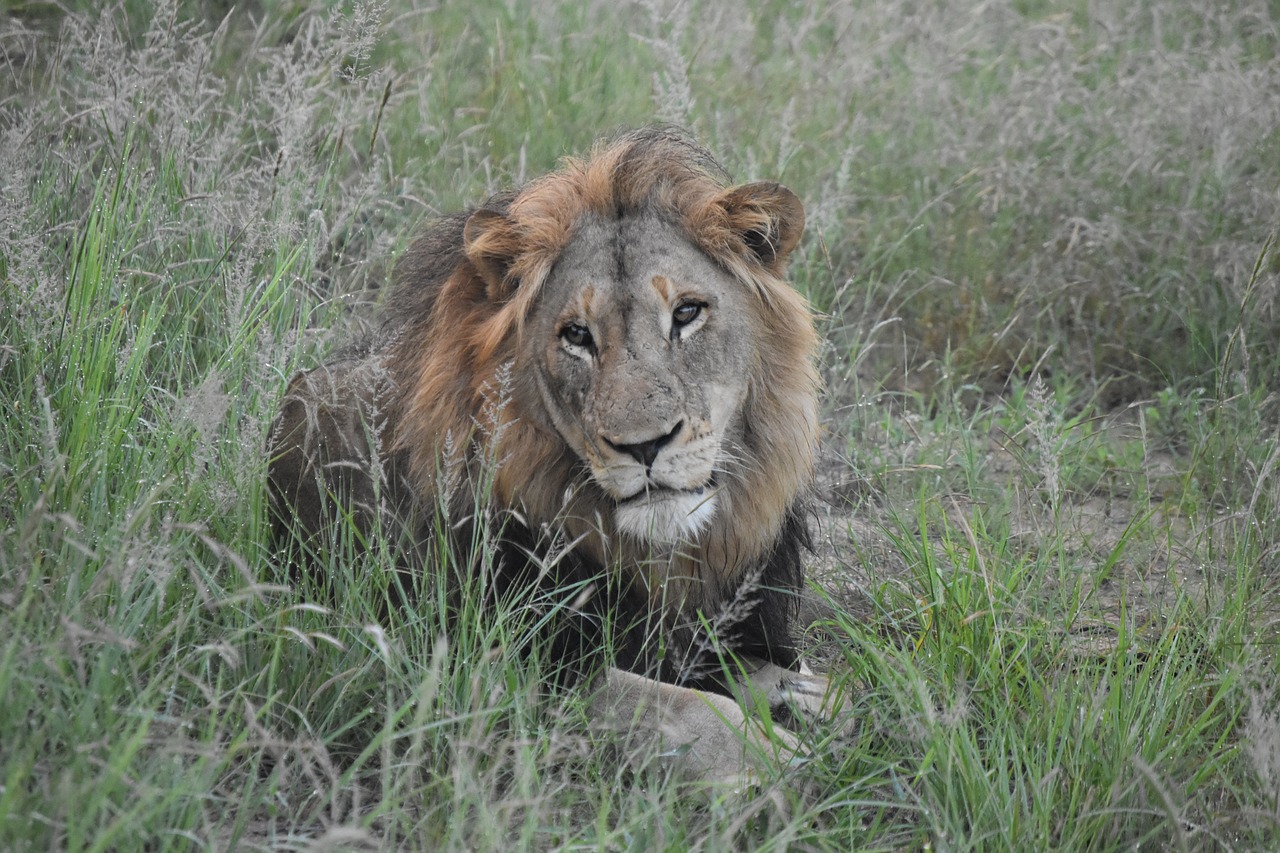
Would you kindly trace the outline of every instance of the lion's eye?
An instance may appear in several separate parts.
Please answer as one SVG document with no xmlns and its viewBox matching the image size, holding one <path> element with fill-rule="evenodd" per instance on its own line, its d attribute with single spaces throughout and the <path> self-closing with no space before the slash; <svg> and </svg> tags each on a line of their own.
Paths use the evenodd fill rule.
<svg viewBox="0 0 1280 853">
<path fill-rule="evenodd" d="M 589 348 L 593 343 L 593 339 L 589 329 L 583 325 L 578 323 L 570 323 L 562 328 L 560 334 L 561 338 L 567 343 L 572 346 L 585 348 Z"/>
<path fill-rule="evenodd" d="M 673 322 L 676 327 L 682 327 L 688 325 L 698 318 L 702 311 L 704 306 L 696 302 L 683 302 L 676 307 L 672 316 Z"/>
</svg>

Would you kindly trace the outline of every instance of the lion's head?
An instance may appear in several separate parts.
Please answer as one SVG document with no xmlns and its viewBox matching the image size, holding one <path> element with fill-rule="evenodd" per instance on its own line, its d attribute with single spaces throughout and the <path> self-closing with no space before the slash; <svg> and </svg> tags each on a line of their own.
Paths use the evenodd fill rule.
<svg viewBox="0 0 1280 853">
<path fill-rule="evenodd" d="M 817 341 L 808 304 L 783 278 L 785 261 L 803 231 L 803 208 L 793 192 L 772 182 L 733 187 L 703 149 L 666 130 L 648 130 L 622 137 L 456 222 L 463 238 L 451 275 L 429 288 L 413 286 L 420 269 L 408 262 L 393 314 L 411 318 L 394 359 L 404 399 L 395 441 L 407 455 L 420 488 L 431 489 L 447 447 L 470 439 L 499 464 L 493 484 L 498 500 L 531 525 L 562 524 L 600 558 L 642 559 L 655 551 L 676 551 L 691 572 L 707 580 L 726 581 L 773 546 L 787 513 L 812 476 L 817 418 L 815 356 Z M 438 233 L 421 250 L 440 255 Z"/>
</svg>

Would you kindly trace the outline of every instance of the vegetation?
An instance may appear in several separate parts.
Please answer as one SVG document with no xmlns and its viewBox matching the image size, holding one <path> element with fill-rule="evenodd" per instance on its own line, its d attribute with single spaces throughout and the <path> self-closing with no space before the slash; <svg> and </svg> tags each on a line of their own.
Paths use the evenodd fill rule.
<svg viewBox="0 0 1280 853">
<path fill-rule="evenodd" d="M 921 0 L 580 3 L 479 0 L 464 4 L 249 2 L 62 4 L 4 0 L 0 47 L 0 847 L 11 850 L 372 849 L 1273 849 L 1280 846 L 1280 594 L 1280 403 L 1280 10 L 1264 0 L 1206 5 L 1178 0 L 953 4 Z M 824 313 L 829 394 L 814 576 L 834 606 L 813 632 L 815 655 L 844 679 L 857 710 L 852 724 L 808 733 L 813 758 L 750 791 L 689 793 L 678 780 L 626 771 L 586 737 L 582 708 L 537 701 L 538 672 L 501 655 L 528 627 L 518 613 L 462 616 L 462 629 L 444 635 L 434 602 L 386 614 L 382 561 L 335 561 L 329 592 L 289 583 L 270 561 L 265 528 L 264 437 L 285 382 L 367 321 L 393 259 L 422 221 L 542 172 L 612 128 L 660 120 L 687 125 L 743 179 L 780 178 L 806 200 L 810 220 L 794 279 Z"/>
</svg>

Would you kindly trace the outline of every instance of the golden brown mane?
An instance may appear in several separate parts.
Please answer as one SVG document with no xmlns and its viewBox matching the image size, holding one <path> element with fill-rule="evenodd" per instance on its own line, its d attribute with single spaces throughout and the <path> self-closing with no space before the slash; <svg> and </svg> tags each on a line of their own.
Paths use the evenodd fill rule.
<svg viewBox="0 0 1280 853">
<path fill-rule="evenodd" d="M 560 169 L 470 215 L 446 221 L 422 240 L 435 255 L 446 254 L 453 267 L 436 274 L 442 282 L 414 281 L 422 269 L 401 270 L 395 315 L 412 317 L 393 351 L 392 365 L 400 397 L 394 448 L 407 454 L 411 475 L 422 494 L 433 494 L 446 447 L 471 449 L 442 464 L 467 465 L 478 450 L 491 460 L 508 460 L 496 471 L 495 494 L 501 506 L 518 511 L 531 528 L 565 517 L 564 495 L 574 476 L 575 460 L 564 442 L 511 400 L 495 405 L 504 385 L 522 381 L 516 354 L 526 320 L 537 308 L 540 288 L 580 222 L 589 217 L 611 219 L 644 213 L 678 225 L 691 241 L 754 294 L 752 316 L 741 318 L 743 334 L 752 334 L 763 357 L 754 363 L 743 418 L 748 443 L 743 473 L 721 492 L 722 508 L 698 553 L 688 555 L 684 569 L 703 580 L 716 581 L 695 597 L 710 605 L 724 584 L 773 546 L 789 510 L 811 479 L 816 432 L 814 352 L 818 346 L 807 304 L 782 277 L 782 262 L 796 239 L 775 229 L 759 184 L 747 192 L 729 189 L 727 177 L 704 150 L 675 133 L 651 128 L 598 145 L 587 159 L 567 159 Z M 571 514 L 588 519 L 597 514 L 591 506 L 575 506 Z"/>
</svg>

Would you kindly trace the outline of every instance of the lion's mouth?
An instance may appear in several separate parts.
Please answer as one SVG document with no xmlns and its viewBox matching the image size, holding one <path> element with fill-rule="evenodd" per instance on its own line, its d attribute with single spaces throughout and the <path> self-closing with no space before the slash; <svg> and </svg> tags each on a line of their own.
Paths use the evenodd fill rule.
<svg viewBox="0 0 1280 853">
<path fill-rule="evenodd" d="M 636 503 L 649 503 L 666 500 L 675 500 L 685 496 L 696 497 L 701 497 L 709 493 L 710 485 L 687 489 L 683 489 L 658 486 L 649 486 L 628 497 L 616 500 L 616 504 L 620 507 Z"/>
<path fill-rule="evenodd" d="M 717 495 L 712 483 L 691 489 L 675 489 L 663 487 L 650 487 L 616 503 L 615 522 L 620 531 L 637 539 L 655 544 L 673 544 L 694 539 L 710 522 L 716 513 Z"/>
</svg>

